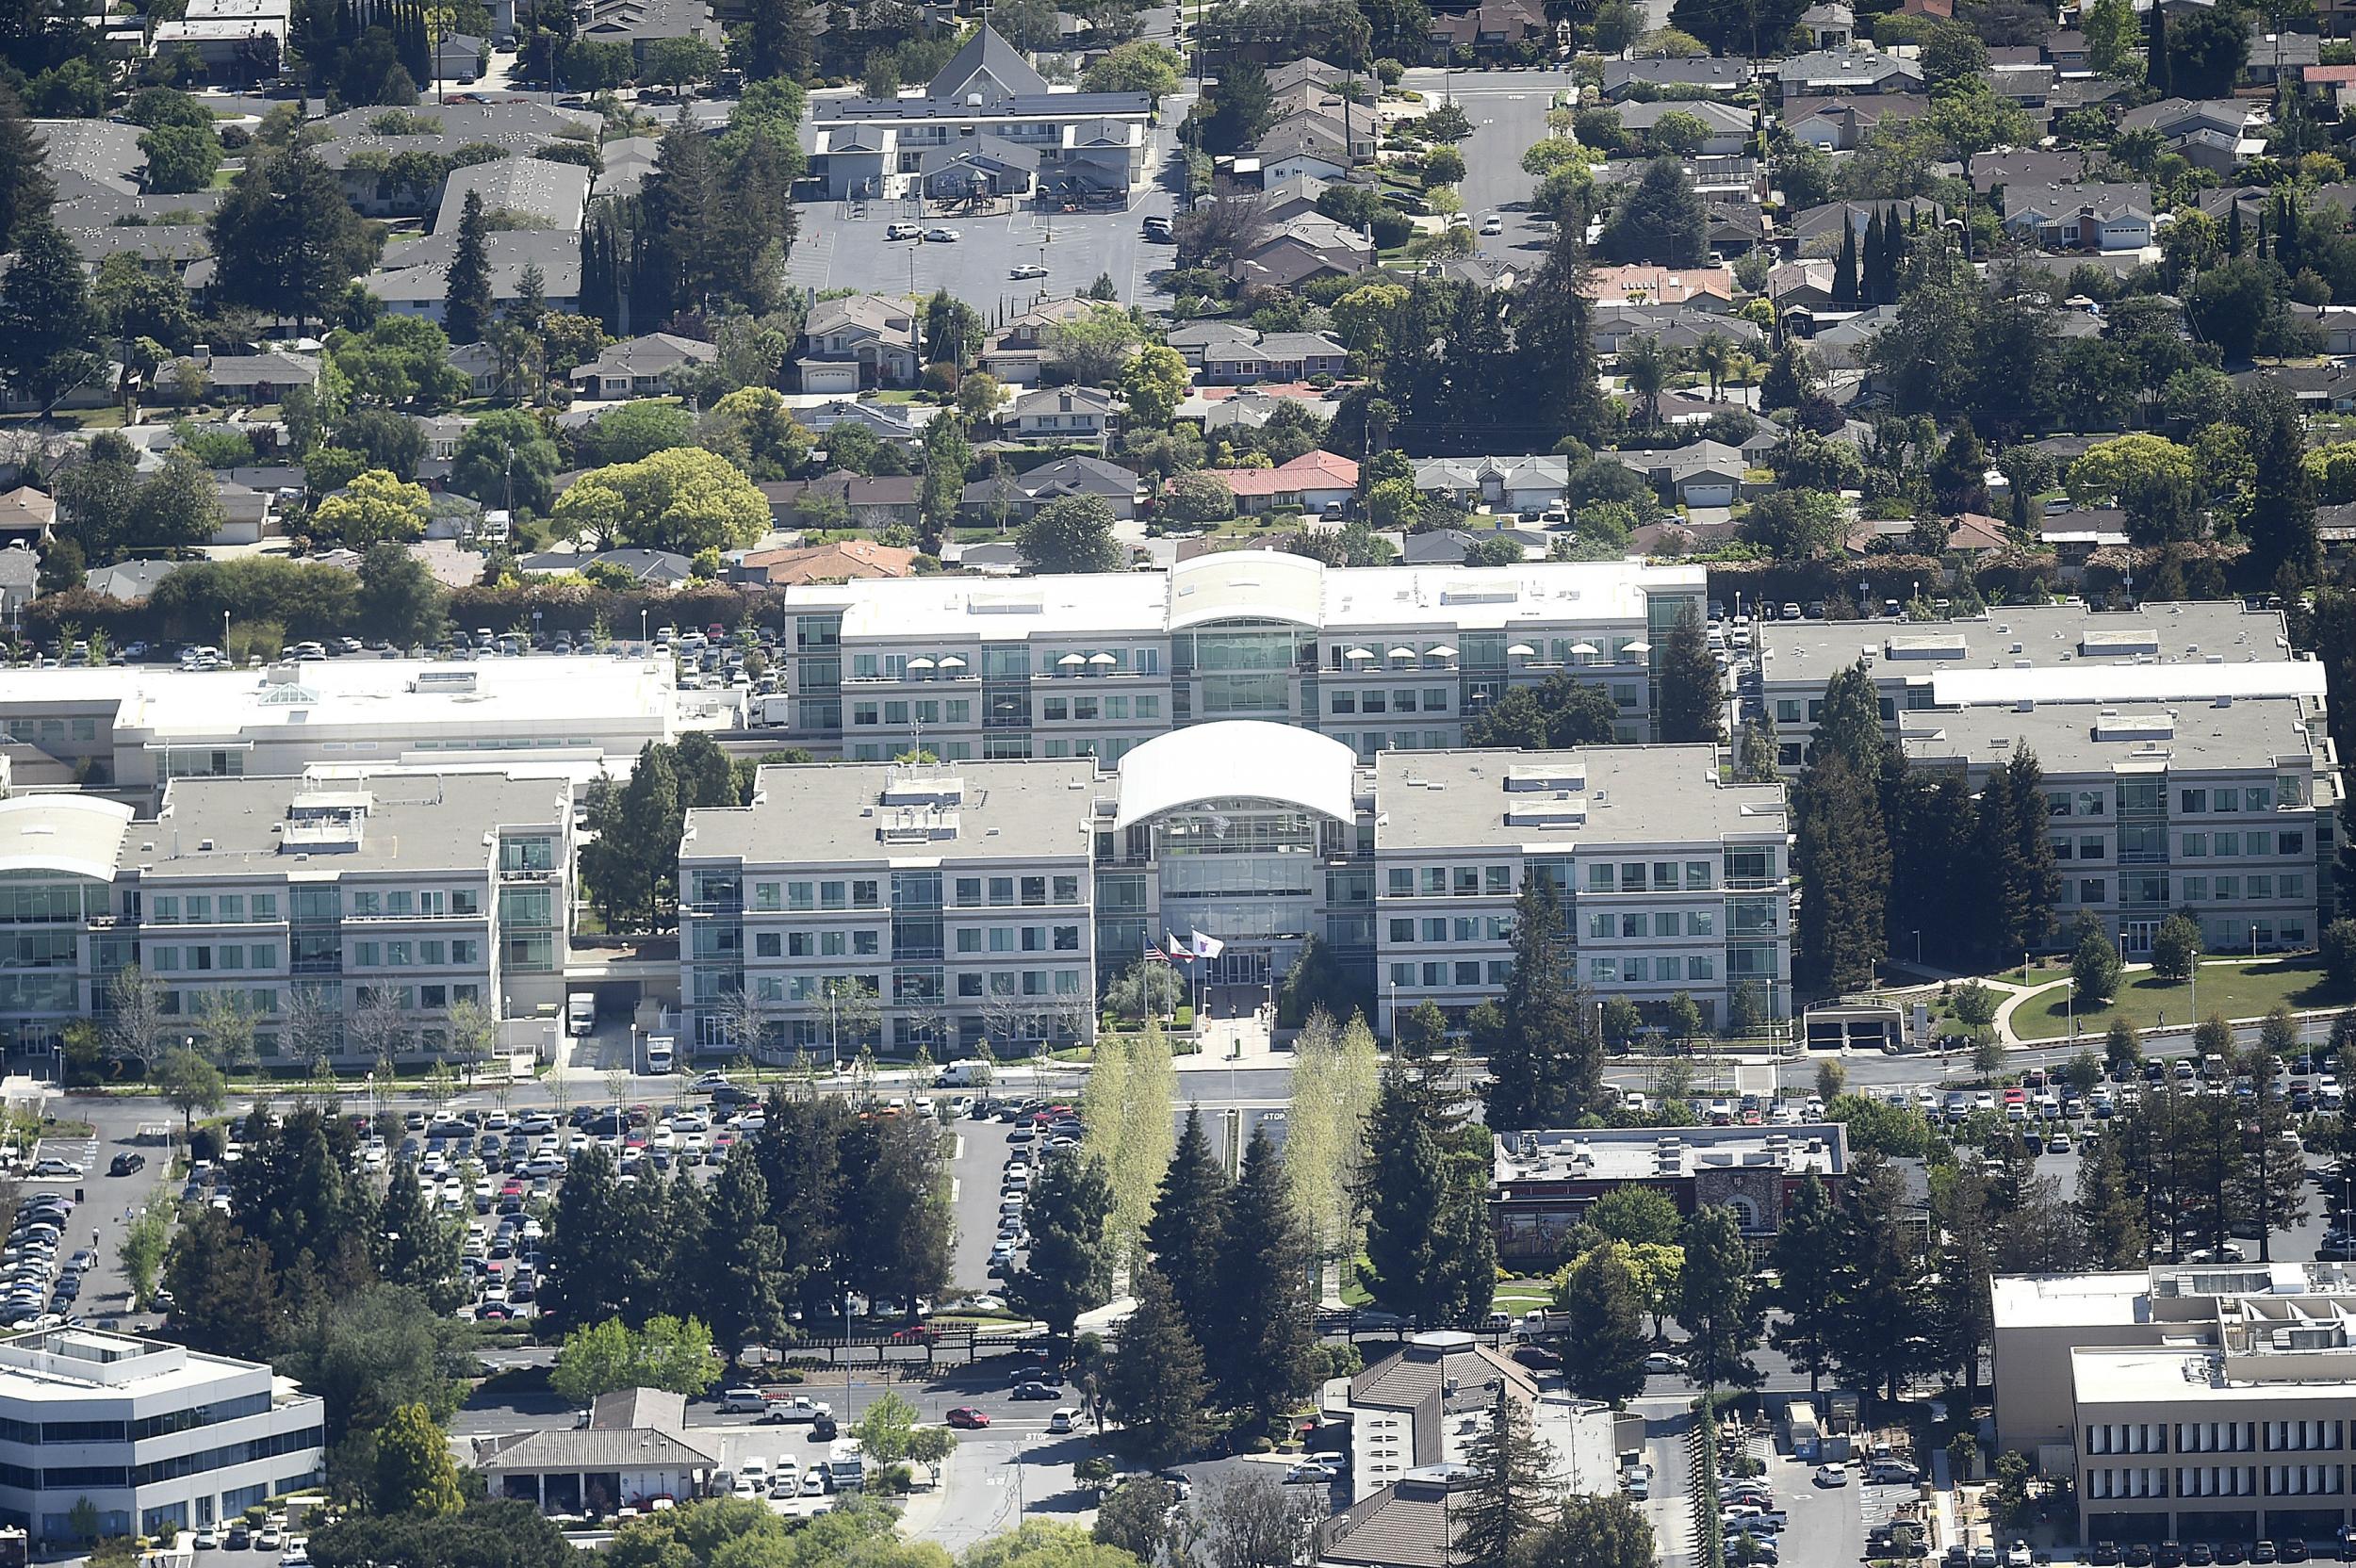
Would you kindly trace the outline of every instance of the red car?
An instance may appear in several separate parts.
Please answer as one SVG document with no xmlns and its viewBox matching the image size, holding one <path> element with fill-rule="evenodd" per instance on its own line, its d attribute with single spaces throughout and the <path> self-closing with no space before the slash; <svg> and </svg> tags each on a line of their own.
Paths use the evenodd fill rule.
<svg viewBox="0 0 2356 1568">
<path fill-rule="evenodd" d="M 990 1417 L 985 1412 L 970 1407 L 956 1407 L 947 1412 L 945 1421 L 950 1428 L 973 1429 L 988 1428 L 990 1423 Z"/>
<path fill-rule="evenodd" d="M 911 1326 L 895 1331 L 891 1336 L 892 1343 L 936 1345 L 941 1338 L 939 1331 L 926 1326 Z"/>
</svg>

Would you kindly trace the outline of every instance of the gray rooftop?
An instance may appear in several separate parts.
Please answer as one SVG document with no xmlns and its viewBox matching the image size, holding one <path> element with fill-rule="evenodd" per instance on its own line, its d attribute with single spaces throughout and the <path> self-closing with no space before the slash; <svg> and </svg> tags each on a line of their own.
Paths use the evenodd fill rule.
<svg viewBox="0 0 2356 1568">
<path fill-rule="evenodd" d="M 1715 749 L 1706 745 L 1595 746 L 1564 751 L 1473 750 L 1381 753 L 1375 762 L 1378 853 L 1512 847 L 1563 853 L 1590 845 L 1674 843 L 1718 838 L 1783 838 L 1788 825 L 1784 794 L 1780 785 L 1726 785 L 1718 782 Z"/>
<path fill-rule="evenodd" d="M 2027 750 L 2035 754 L 2047 777 L 2164 767 L 2172 775 L 2202 770 L 2272 771 L 2276 759 L 2290 759 L 2303 771 L 2322 743 L 2320 706 L 2299 697 L 2262 697 L 2206 704 L 2040 703 L 2025 711 L 2017 707 L 1980 707 L 1904 714 L 1901 743 L 1908 760 L 1930 763 L 1962 761 L 1974 771 L 1992 767 Z"/>
<path fill-rule="evenodd" d="M 2239 600 L 2146 604 L 2130 612 L 2095 612 L 2082 602 L 1998 608 L 1982 618 L 1932 623 L 1792 621 L 1764 622 L 1759 627 L 1762 681 L 1766 688 L 1820 687 L 1870 650 L 1870 667 L 1876 679 L 1911 679 L 1955 668 L 2009 669 L 2027 660 L 2032 667 L 2088 663 L 2205 663 L 2217 657 L 2231 662 L 2287 661 L 2281 612 L 2246 610 Z"/>
<path fill-rule="evenodd" d="M 300 777 L 177 778 L 169 785 L 158 819 L 132 823 L 124 842 L 123 860 L 142 867 L 145 878 L 278 874 L 323 879 L 341 873 L 455 869 L 473 874 L 491 865 L 495 851 L 483 839 L 499 827 L 559 824 L 571 815 L 568 784 L 484 774 L 384 775 L 329 788 Z"/>
<path fill-rule="evenodd" d="M 1705 1169 L 1752 1167 L 1779 1169 L 1791 1175 L 1843 1176 L 1848 1169 L 1845 1127 L 1838 1123 L 1766 1126 L 1541 1130 L 1493 1135 L 1493 1183 L 1497 1185 L 1553 1181 L 1646 1181 L 1692 1176 Z"/>
<path fill-rule="evenodd" d="M 1095 796 L 1113 792 L 1109 779 L 1101 788 L 1093 760 L 971 761 L 912 767 L 883 763 L 818 763 L 761 767 L 753 806 L 690 810 L 681 858 L 736 859 L 754 865 L 785 862 L 930 865 L 946 861 L 1033 861 L 1061 858 L 1084 858 L 1090 853 Z"/>
</svg>

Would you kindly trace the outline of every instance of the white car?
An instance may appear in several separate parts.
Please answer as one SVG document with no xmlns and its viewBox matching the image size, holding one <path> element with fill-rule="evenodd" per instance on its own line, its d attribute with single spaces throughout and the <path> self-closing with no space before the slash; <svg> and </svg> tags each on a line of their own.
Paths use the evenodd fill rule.
<svg viewBox="0 0 2356 1568">
<path fill-rule="evenodd" d="M 1067 1434 L 1074 1431 L 1081 1413 L 1076 1407 L 1059 1407 L 1051 1413 L 1047 1429 L 1050 1434 Z"/>
<path fill-rule="evenodd" d="M 886 237 L 888 240 L 896 240 L 915 238 L 919 237 L 922 231 L 919 225 L 908 222 L 892 222 L 887 225 Z"/>
<path fill-rule="evenodd" d="M 1644 1365 L 1647 1374 L 1676 1374 L 1685 1371 L 1685 1364 L 1680 1358 L 1664 1352 L 1653 1352 L 1646 1356 Z"/>
<path fill-rule="evenodd" d="M 1835 1462 L 1819 1465 L 1813 1476 L 1814 1484 L 1823 1487 L 1846 1487 L 1850 1478 L 1850 1472 L 1845 1462 Z"/>
<path fill-rule="evenodd" d="M 1041 264 L 1020 264 L 1010 269 L 1009 278 L 1020 280 L 1043 278 L 1049 276 L 1049 270 Z"/>
<path fill-rule="evenodd" d="M 1340 1478 L 1340 1472 L 1331 1465 L 1317 1460 L 1305 1460 L 1292 1465 L 1287 1469 L 1284 1479 L 1287 1484 L 1315 1484 L 1329 1485 Z"/>
<path fill-rule="evenodd" d="M 957 230 L 945 227 L 926 228 L 922 235 L 923 241 L 933 243 L 956 243 L 962 237 Z"/>
<path fill-rule="evenodd" d="M 1493 213 L 1483 220 L 1479 232 L 1483 236 L 1501 236 L 1505 227 L 1501 215 Z"/>
</svg>

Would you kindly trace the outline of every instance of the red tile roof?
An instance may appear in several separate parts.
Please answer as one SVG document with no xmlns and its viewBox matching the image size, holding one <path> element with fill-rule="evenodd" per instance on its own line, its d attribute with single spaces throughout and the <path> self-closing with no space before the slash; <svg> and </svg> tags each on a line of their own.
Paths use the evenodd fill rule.
<svg viewBox="0 0 2356 1568">
<path fill-rule="evenodd" d="M 1353 461 L 1318 449 L 1272 469 L 1221 469 L 1208 470 L 1226 482 L 1235 496 L 1269 496 L 1309 489 L 1354 488 L 1358 481 L 1359 466 Z"/>
</svg>

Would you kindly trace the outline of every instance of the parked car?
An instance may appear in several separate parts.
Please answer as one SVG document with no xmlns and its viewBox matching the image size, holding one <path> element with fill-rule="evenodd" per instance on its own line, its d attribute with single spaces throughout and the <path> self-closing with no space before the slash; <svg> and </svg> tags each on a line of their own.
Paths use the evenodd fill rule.
<svg viewBox="0 0 2356 1568">
<path fill-rule="evenodd" d="M 111 1177 L 123 1177 L 134 1174 L 145 1168 L 146 1162 L 144 1154 L 136 1152 L 118 1153 L 109 1164 L 108 1172 Z"/>
<path fill-rule="evenodd" d="M 1330 1464 L 1315 1458 L 1299 1462 L 1288 1467 L 1284 1478 L 1287 1484 L 1317 1484 L 1329 1485 L 1340 1478 L 1341 1472 Z"/>
<path fill-rule="evenodd" d="M 957 230 L 945 227 L 932 227 L 924 230 L 922 236 L 923 241 L 932 243 L 956 243 L 962 237 Z"/>
<path fill-rule="evenodd" d="M 987 1429 L 990 1424 L 990 1417 L 987 1413 L 973 1407 L 954 1407 L 945 1413 L 945 1424 L 953 1429 Z"/>
</svg>

